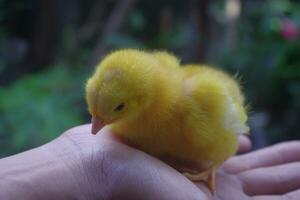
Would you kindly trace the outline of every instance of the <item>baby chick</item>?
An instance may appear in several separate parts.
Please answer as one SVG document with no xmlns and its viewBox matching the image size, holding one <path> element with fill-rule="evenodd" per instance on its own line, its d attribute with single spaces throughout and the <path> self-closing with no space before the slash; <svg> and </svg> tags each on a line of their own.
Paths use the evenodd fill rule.
<svg viewBox="0 0 300 200">
<path fill-rule="evenodd" d="M 238 134 L 246 133 L 250 130 L 246 124 L 247 116 L 244 105 L 244 99 L 237 81 L 221 71 L 206 66 L 188 65 L 180 66 L 179 60 L 174 56 L 165 52 L 148 52 L 131 49 L 126 49 L 113 52 L 104 58 L 93 75 L 88 81 L 86 87 L 86 98 L 89 111 L 92 116 L 92 133 L 95 134 L 106 125 L 110 125 L 112 132 L 118 136 L 126 143 L 141 150 L 166 161 L 190 179 L 196 181 L 204 181 L 213 193 L 215 190 L 215 177 L 216 169 L 227 159 L 236 152 L 238 144 Z"/>
</svg>

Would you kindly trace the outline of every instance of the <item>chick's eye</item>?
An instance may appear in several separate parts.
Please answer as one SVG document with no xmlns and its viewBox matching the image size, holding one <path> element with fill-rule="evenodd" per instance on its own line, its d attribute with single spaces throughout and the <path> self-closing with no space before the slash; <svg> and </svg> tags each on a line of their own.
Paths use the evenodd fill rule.
<svg viewBox="0 0 300 200">
<path fill-rule="evenodd" d="M 122 103 L 120 104 L 116 107 L 115 107 L 114 111 L 117 112 L 122 111 L 124 109 L 125 105 L 126 104 Z"/>
</svg>

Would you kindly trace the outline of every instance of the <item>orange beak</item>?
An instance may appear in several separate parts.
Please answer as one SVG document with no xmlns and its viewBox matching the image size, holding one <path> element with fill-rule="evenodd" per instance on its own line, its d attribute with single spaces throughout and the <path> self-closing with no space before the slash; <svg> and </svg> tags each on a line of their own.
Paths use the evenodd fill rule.
<svg viewBox="0 0 300 200">
<path fill-rule="evenodd" d="M 97 118 L 94 116 L 93 115 L 91 122 L 92 120 L 92 126 L 91 133 L 95 135 L 106 125 L 103 120 L 101 120 Z"/>
</svg>

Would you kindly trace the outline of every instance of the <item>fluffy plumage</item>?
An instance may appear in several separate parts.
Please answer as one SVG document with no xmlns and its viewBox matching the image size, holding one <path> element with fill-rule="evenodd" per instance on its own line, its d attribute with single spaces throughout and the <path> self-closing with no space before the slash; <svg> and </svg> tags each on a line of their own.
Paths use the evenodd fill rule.
<svg viewBox="0 0 300 200">
<path fill-rule="evenodd" d="M 127 143 L 150 154 L 163 159 L 193 180 L 202 180 L 208 183 L 209 187 L 214 191 L 214 176 L 216 168 L 222 164 L 225 160 L 236 152 L 238 144 L 237 136 L 242 133 L 246 133 L 250 130 L 246 124 L 247 116 L 244 106 L 244 98 L 240 90 L 238 82 L 222 71 L 207 66 L 189 65 L 180 66 L 179 60 L 174 56 L 165 52 L 146 52 L 137 50 L 127 49 L 114 52 L 105 57 L 97 68 L 95 73 L 88 81 L 86 87 L 86 97 L 90 113 L 93 117 L 93 134 L 106 125 L 110 124 L 112 131 Z"/>
</svg>

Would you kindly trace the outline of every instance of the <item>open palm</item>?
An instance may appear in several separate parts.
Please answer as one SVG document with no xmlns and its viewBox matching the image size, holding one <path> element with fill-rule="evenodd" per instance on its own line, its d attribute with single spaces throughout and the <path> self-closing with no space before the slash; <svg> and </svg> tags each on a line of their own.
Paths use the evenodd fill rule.
<svg viewBox="0 0 300 200">
<path fill-rule="evenodd" d="M 292 142 L 288 142 L 282 143 L 243 155 L 233 157 L 225 163 L 220 171 L 217 182 L 218 191 L 215 199 L 243 199 L 266 200 L 286 200 L 284 199 L 292 200 L 300 199 L 300 141 L 294 141 Z"/>
<path fill-rule="evenodd" d="M 217 186 L 216 193 L 213 197 L 202 183 L 194 183 L 190 181 L 181 174 L 161 161 L 140 151 L 123 144 L 106 129 L 96 136 L 90 134 L 90 125 L 85 125 L 70 130 L 57 140 L 61 143 L 70 143 L 73 149 L 80 149 L 81 154 L 80 158 L 82 167 L 85 175 L 89 180 L 88 187 L 92 188 L 94 195 L 106 199 L 170 199 L 174 200 L 179 199 L 204 199 L 241 200 L 245 199 L 264 200 L 271 200 L 300 199 L 300 142 L 298 141 L 283 143 L 245 154 L 232 157 L 218 171 L 216 184 Z"/>
</svg>

